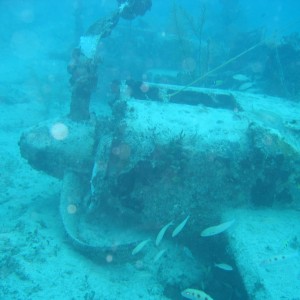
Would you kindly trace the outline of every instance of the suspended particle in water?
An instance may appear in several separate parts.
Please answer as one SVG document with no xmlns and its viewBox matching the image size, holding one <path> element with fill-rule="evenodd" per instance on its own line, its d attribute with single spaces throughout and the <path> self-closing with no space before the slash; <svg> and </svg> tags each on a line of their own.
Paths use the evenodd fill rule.
<svg viewBox="0 0 300 300">
<path fill-rule="evenodd" d="M 141 260 L 137 260 L 135 264 L 136 269 L 143 269 L 144 267 L 143 261 Z"/>
<path fill-rule="evenodd" d="M 108 165 L 108 164 L 107 162 L 103 160 L 98 160 L 100 161 L 96 162 L 97 166 L 96 165 L 97 171 L 101 171 L 102 172 L 106 170 Z"/>
<path fill-rule="evenodd" d="M 74 204 L 70 204 L 67 206 L 67 210 L 69 214 L 75 214 L 77 211 L 77 206 Z"/>
<path fill-rule="evenodd" d="M 112 154 L 116 156 L 121 160 L 126 160 L 130 157 L 131 153 L 131 148 L 129 144 L 123 143 L 124 144 L 120 144 L 112 148 Z"/>
<path fill-rule="evenodd" d="M 251 63 L 250 63 L 249 67 L 253 73 L 257 74 L 261 74 L 263 73 L 265 68 L 263 63 L 258 61 L 255 62 Z"/>
<path fill-rule="evenodd" d="M 143 93 L 147 93 L 148 92 L 150 87 L 149 86 L 147 83 L 143 82 L 140 87 L 140 89 Z"/>
<path fill-rule="evenodd" d="M 263 137 L 262 141 L 265 146 L 272 146 L 273 142 L 273 139 L 271 135 L 265 134 Z"/>
<path fill-rule="evenodd" d="M 233 110 L 235 114 L 236 113 L 239 113 L 240 112 L 239 108 L 235 106 Z"/>
<path fill-rule="evenodd" d="M 197 64 L 194 58 L 190 57 L 188 57 L 184 59 L 182 63 L 182 67 L 185 72 L 189 73 L 195 71 L 195 70 L 197 66 Z"/>
<path fill-rule="evenodd" d="M 50 133 L 53 138 L 57 140 L 62 140 L 66 139 L 69 133 L 69 129 L 68 128 L 65 124 L 61 123 L 56 123 L 53 125 L 52 126 L 50 130 Z"/>
<path fill-rule="evenodd" d="M 162 38 L 166 37 L 166 32 L 165 31 L 161 31 L 161 33 L 160 34 Z"/>
<path fill-rule="evenodd" d="M 113 260 L 113 255 L 111 254 L 107 254 L 106 258 L 106 262 L 109 263 L 111 263 Z"/>
</svg>

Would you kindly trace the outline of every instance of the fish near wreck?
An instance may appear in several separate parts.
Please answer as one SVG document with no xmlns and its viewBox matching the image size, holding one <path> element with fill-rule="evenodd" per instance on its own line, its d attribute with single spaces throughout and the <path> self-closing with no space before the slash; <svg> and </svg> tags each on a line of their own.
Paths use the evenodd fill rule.
<svg viewBox="0 0 300 300">
<path fill-rule="evenodd" d="M 231 220 L 231 221 L 226 222 L 215 226 L 209 227 L 205 229 L 201 232 L 201 236 L 204 237 L 208 237 L 219 234 L 225 231 L 232 226 L 235 222 L 235 220 Z"/>
<path fill-rule="evenodd" d="M 148 240 L 145 240 L 141 242 L 133 249 L 132 254 L 133 255 L 135 255 L 140 252 L 151 239 L 146 239 Z"/>
<path fill-rule="evenodd" d="M 189 215 L 185 218 L 186 219 L 182 221 L 174 230 L 172 234 L 172 237 L 174 237 L 178 235 L 183 229 L 185 226 L 187 222 L 190 217 Z"/>
<path fill-rule="evenodd" d="M 186 298 L 188 299 L 195 300 L 195 299 L 202 300 L 214 300 L 209 295 L 202 291 L 197 289 L 188 288 L 183 291 L 182 291 L 181 295 Z"/>
<path fill-rule="evenodd" d="M 158 234 L 155 242 L 156 246 L 160 246 L 159 245 L 161 242 L 168 228 L 173 225 L 173 221 L 170 222 L 161 229 Z"/>
<path fill-rule="evenodd" d="M 163 249 L 159 251 L 154 258 L 154 262 L 156 262 L 166 253 L 167 249 Z"/>
<path fill-rule="evenodd" d="M 215 267 L 225 271 L 232 271 L 233 269 L 233 267 L 225 263 L 215 263 L 214 265 Z"/>
</svg>

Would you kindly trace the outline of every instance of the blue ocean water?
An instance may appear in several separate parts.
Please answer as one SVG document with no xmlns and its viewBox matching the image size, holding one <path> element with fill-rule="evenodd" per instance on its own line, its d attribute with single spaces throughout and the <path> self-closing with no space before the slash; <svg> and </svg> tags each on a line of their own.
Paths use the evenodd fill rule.
<svg viewBox="0 0 300 300">
<path fill-rule="evenodd" d="M 238 0 L 86 0 L 44 1 L 0 0 L 0 196 L 0 299 L 17 299 L 154 300 L 207 299 L 221 300 L 300 299 L 299 267 L 300 233 L 299 215 L 300 207 L 300 39 L 299 0 L 254 1 Z"/>
</svg>

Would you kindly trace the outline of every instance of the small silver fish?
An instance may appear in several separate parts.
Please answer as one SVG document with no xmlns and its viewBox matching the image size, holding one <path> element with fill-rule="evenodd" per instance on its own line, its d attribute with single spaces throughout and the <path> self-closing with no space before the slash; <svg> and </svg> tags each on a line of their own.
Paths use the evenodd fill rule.
<svg viewBox="0 0 300 300">
<path fill-rule="evenodd" d="M 232 271 L 233 269 L 233 267 L 225 263 L 215 263 L 214 266 L 225 271 Z"/>
<path fill-rule="evenodd" d="M 165 253 L 167 249 L 162 249 L 164 250 L 160 250 L 156 255 L 154 258 L 154 262 L 157 262 Z"/>
<path fill-rule="evenodd" d="M 248 90 L 249 88 L 253 87 L 254 83 L 252 82 L 247 82 L 243 83 L 243 84 L 239 86 L 239 90 L 242 91 Z"/>
<path fill-rule="evenodd" d="M 173 221 L 171 221 L 171 222 L 164 226 L 159 232 L 157 236 L 155 244 L 157 245 L 155 246 L 158 246 L 162 240 L 165 233 L 169 227 L 173 225 Z"/>
<path fill-rule="evenodd" d="M 249 77 L 243 74 L 236 74 L 232 76 L 233 79 L 241 82 L 249 81 L 250 79 Z"/>
<path fill-rule="evenodd" d="M 141 242 L 133 249 L 132 254 L 133 255 L 135 255 L 141 251 L 144 247 L 151 239 L 150 238 Z"/>
<path fill-rule="evenodd" d="M 219 234 L 223 232 L 233 225 L 235 221 L 236 220 L 233 220 L 228 222 L 222 223 L 218 225 L 207 228 L 201 232 L 201 236 L 203 237 L 207 237 Z"/>
<path fill-rule="evenodd" d="M 190 217 L 189 214 L 185 219 L 185 220 L 180 223 L 174 230 L 172 234 L 172 237 L 174 237 L 178 235 L 182 230 L 185 226 L 187 222 Z"/>
<path fill-rule="evenodd" d="M 214 300 L 210 296 L 203 291 L 197 289 L 193 289 L 189 288 L 183 291 L 182 291 L 181 295 L 186 298 L 188 299 L 195 300 Z"/>
<path fill-rule="evenodd" d="M 192 260 L 196 261 L 196 260 L 191 251 L 188 247 L 184 246 L 183 248 L 183 252 L 185 255 L 187 257 Z"/>
</svg>

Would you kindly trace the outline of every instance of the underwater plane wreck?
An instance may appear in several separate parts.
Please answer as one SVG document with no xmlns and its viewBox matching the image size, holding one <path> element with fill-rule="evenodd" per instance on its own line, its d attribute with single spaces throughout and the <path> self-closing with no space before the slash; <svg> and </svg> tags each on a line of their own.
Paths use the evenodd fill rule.
<svg viewBox="0 0 300 300">
<path fill-rule="evenodd" d="M 279 220 L 285 220 L 283 224 L 298 228 L 299 211 L 291 215 L 279 214 L 270 218 L 267 210 L 250 217 L 244 205 L 250 203 L 254 208 L 271 207 L 278 202 L 292 204 L 300 195 L 300 191 L 294 182 L 300 182 L 300 107 L 296 103 L 269 96 L 238 91 L 148 82 L 144 82 L 143 98 L 129 96 L 127 81 L 121 82 L 119 97 L 113 104 L 111 118 L 91 115 L 89 108 L 90 98 L 97 84 L 97 46 L 100 40 L 108 36 L 121 18 L 130 19 L 143 14 L 151 7 L 151 1 L 119 1 L 119 7 L 111 16 L 92 25 L 81 39 L 78 47 L 74 50 L 68 69 L 71 76 L 72 97 L 69 116 L 43 122 L 23 132 L 19 144 L 22 155 L 32 167 L 62 180 L 62 186 L 59 210 L 63 225 L 72 245 L 86 256 L 101 262 L 107 261 L 108 257 L 116 263 L 122 263 L 134 260 L 147 245 L 163 238 L 173 240 L 165 233 L 175 220 L 184 220 L 173 232 L 183 244 L 195 239 L 204 244 L 210 237 L 201 237 L 200 233 L 206 227 L 235 219 L 235 223 L 224 233 L 219 245 L 227 244 L 249 299 L 280 299 L 273 289 L 279 279 L 262 267 L 260 262 L 272 255 L 268 251 L 269 246 L 260 226 L 272 231 L 275 224 L 280 238 L 282 233 Z M 165 223 L 169 226 L 157 237 L 159 230 Z M 157 260 L 164 255 L 163 249 L 157 255 Z"/>
</svg>

